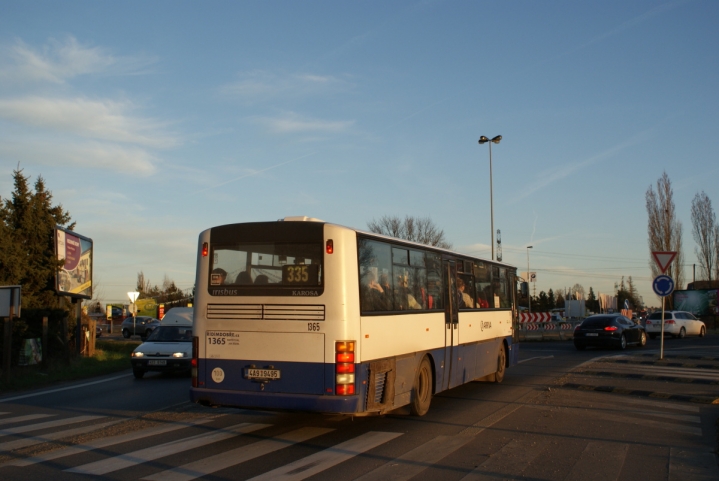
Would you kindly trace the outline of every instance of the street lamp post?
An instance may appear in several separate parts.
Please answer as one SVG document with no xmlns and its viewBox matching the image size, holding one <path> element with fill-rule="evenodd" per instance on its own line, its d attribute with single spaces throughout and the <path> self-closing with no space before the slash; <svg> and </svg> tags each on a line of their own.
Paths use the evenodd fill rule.
<svg viewBox="0 0 719 481">
<path fill-rule="evenodd" d="M 529 253 L 529 249 L 533 248 L 533 246 L 527 246 L 527 284 L 528 306 L 528 313 L 531 314 L 531 303 L 530 284 L 530 280 L 531 274 L 530 275 Z"/>
<path fill-rule="evenodd" d="M 492 260 L 495 260 L 494 230 L 493 215 L 493 200 L 492 165 L 492 154 L 491 143 L 499 144 L 502 138 L 502 135 L 498 135 L 489 140 L 486 136 L 481 136 L 478 142 L 481 145 L 485 143 L 489 143 L 490 176 L 490 200 L 491 222 L 491 244 Z"/>
</svg>

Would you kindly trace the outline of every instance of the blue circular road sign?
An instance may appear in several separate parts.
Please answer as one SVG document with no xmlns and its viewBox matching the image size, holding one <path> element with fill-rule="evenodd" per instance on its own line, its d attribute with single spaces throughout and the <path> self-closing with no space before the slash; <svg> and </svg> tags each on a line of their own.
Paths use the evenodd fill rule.
<svg viewBox="0 0 719 481">
<path fill-rule="evenodd" d="M 675 286 L 672 278 L 666 275 L 659 275 L 654 279 L 652 287 L 654 291 L 657 295 L 661 297 L 665 297 L 669 295 L 673 291 Z"/>
</svg>

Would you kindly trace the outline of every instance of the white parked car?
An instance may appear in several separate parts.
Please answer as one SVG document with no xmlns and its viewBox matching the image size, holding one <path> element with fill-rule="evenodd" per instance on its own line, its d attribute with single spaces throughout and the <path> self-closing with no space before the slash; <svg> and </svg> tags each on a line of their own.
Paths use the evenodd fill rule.
<svg viewBox="0 0 719 481">
<path fill-rule="evenodd" d="M 687 335 L 696 335 L 703 337 L 706 333 L 706 328 L 704 323 L 689 312 L 683 311 L 664 311 L 664 333 L 670 335 L 675 338 L 683 338 Z M 661 333 L 662 311 L 655 312 L 648 316 L 645 327 L 647 333 L 651 339 L 655 339 Z"/>
</svg>

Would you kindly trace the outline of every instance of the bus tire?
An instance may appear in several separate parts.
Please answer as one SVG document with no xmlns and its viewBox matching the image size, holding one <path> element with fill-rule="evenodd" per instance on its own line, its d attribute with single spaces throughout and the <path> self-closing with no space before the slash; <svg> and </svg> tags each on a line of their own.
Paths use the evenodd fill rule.
<svg viewBox="0 0 719 481">
<path fill-rule="evenodd" d="M 431 365 L 426 355 L 420 363 L 417 372 L 412 392 L 412 400 L 410 406 L 410 411 L 413 416 L 422 416 L 426 414 L 430 406 L 433 389 L 433 379 Z"/>
<path fill-rule="evenodd" d="M 503 380 L 505 375 L 506 369 L 506 354 L 503 342 L 500 347 L 497 359 L 497 370 L 495 374 L 495 382 L 500 384 Z"/>
</svg>

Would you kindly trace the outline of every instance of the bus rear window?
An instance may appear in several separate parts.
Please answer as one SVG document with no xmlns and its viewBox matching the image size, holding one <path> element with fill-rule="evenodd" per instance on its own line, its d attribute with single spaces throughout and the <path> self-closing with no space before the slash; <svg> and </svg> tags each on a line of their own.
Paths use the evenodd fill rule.
<svg viewBox="0 0 719 481">
<path fill-rule="evenodd" d="M 279 287 L 286 288 L 318 287 L 322 285 L 322 270 L 323 248 L 322 244 L 296 243 L 247 243 L 235 245 L 213 245 L 211 250 L 212 260 L 209 283 L 210 288 L 222 286 L 260 286 L 267 288 Z"/>
</svg>

